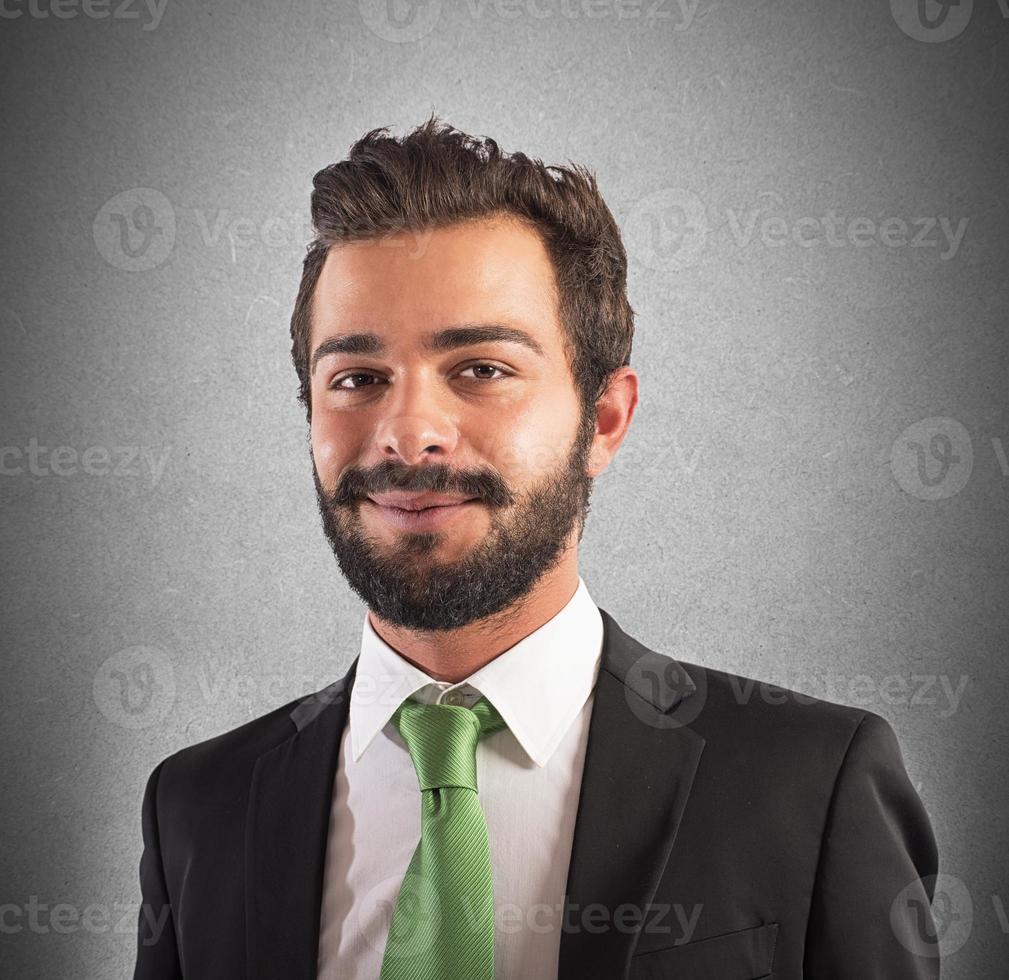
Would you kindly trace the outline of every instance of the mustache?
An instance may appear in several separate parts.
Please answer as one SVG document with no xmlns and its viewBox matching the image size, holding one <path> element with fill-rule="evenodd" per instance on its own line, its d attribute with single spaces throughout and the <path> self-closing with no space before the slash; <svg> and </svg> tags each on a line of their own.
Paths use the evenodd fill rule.
<svg viewBox="0 0 1009 980">
<path fill-rule="evenodd" d="M 344 473 L 334 491 L 329 497 L 328 504 L 333 507 L 348 506 L 373 494 L 394 490 L 456 494 L 479 498 L 490 506 L 503 507 L 513 504 L 513 495 L 500 477 L 492 471 L 457 472 L 444 464 L 426 464 L 420 467 L 405 467 L 390 461 L 385 461 L 367 470 L 351 469 Z"/>
</svg>

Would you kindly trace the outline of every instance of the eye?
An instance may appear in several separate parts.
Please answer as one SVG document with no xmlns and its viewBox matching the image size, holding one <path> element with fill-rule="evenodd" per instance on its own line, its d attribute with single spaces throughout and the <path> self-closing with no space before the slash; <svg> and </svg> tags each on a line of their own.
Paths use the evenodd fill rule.
<svg viewBox="0 0 1009 980">
<path fill-rule="evenodd" d="M 501 376 L 508 376 L 508 372 L 494 364 L 480 362 L 482 363 L 472 364 L 462 370 L 464 371 L 475 370 L 489 370 L 499 372 Z M 477 380 L 493 381 L 500 380 L 500 377 L 489 377 L 485 376 L 477 376 Z"/>
<path fill-rule="evenodd" d="M 373 381 L 383 381 L 378 375 L 365 371 L 355 371 L 340 375 L 333 379 L 328 386 L 332 390 L 356 390 L 366 387 L 374 387 Z M 503 377 L 509 376 L 510 372 L 487 361 L 468 365 L 459 372 L 461 377 L 465 371 L 484 371 L 498 372 L 498 376 L 488 376 L 484 374 L 470 376 L 474 380 L 489 382 L 502 380 Z M 349 385 L 343 383 L 347 381 L 354 381 Z"/>
<path fill-rule="evenodd" d="M 377 376 L 368 372 L 357 371 L 334 378 L 328 387 L 337 390 L 354 390 L 360 387 L 366 387 L 369 385 L 361 385 L 355 384 L 351 386 L 344 386 L 341 382 L 352 379 L 361 379 L 376 378 Z"/>
</svg>

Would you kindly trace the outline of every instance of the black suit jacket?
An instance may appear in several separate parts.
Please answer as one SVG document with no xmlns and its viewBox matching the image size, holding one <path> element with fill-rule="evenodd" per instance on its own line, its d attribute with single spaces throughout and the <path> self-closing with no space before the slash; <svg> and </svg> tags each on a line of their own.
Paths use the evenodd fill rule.
<svg viewBox="0 0 1009 980">
<path fill-rule="evenodd" d="M 572 850 L 558 968 L 560 980 L 753 980 L 763 977 L 826 980 L 917 980 L 939 977 L 930 909 L 938 858 L 930 822 L 907 776 L 893 731 L 882 717 L 675 660 L 643 647 L 602 610 L 604 642 L 591 719 Z M 136 980 L 263 978 L 302 980 L 316 975 L 325 850 L 335 770 L 357 664 L 356 658 L 345 677 L 328 688 L 163 760 L 150 775 L 142 805 L 143 847 Z"/>
</svg>

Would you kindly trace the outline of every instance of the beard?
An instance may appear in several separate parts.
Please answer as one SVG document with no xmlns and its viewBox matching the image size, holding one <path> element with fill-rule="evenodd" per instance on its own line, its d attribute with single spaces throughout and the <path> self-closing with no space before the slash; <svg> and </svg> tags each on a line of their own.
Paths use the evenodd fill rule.
<svg viewBox="0 0 1009 980">
<path fill-rule="evenodd" d="M 331 494 L 322 487 L 313 461 L 313 474 L 324 531 L 348 584 L 376 616 L 396 626 L 419 631 L 453 631 L 508 610 L 516 612 L 538 581 L 560 561 L 575 524 L 581 541 L 594 479 L 585 473 L 595 426 L 594 413 L 583 412 L 574 441 L 562 465 L 530 488 L 514 494 L 494 470 L 456 472 L 439 463 L 407 468 L 385 461 L 369 470 L 347 469 Z M 367 533 L 361 519 L 362 499 L 389 490 L 464 494 L 477 497 L 490 514 L 490 530 L 464 557 L 441 562 L 432 555 L 443 533 L 398 531 L 394 545 L 385 544 Z"/>
</svg>

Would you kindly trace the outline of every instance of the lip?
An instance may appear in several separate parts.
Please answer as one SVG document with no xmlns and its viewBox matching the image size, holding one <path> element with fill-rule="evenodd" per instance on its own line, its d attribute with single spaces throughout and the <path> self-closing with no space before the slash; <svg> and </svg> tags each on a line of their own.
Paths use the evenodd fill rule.
<svg viewBox="0 0 1009 980">
<path fill-rule="evenodd" d="M 480 503 L 478 498 L 454 504 L 433 506 L 417 510 L 407 510 L 399 507 L 382 505 L 369 498 L 362 501 L 373 508 L 386 523 L 400 530 L 427 531 L 442 526 L 467 509 Z"/>
<path fill-rule="evenodd" d="M 380 506 L 387 507 L 393 507 L 404 510 L 415 511 L 431 507 L 452 505 L 464 502 L 468 499 L 457 495 L 448 495 L 431 492 L 423 493 L 400 491 L 388 491 L 374 495 L 369 495 L 369 499 Z"/>
</svg>

